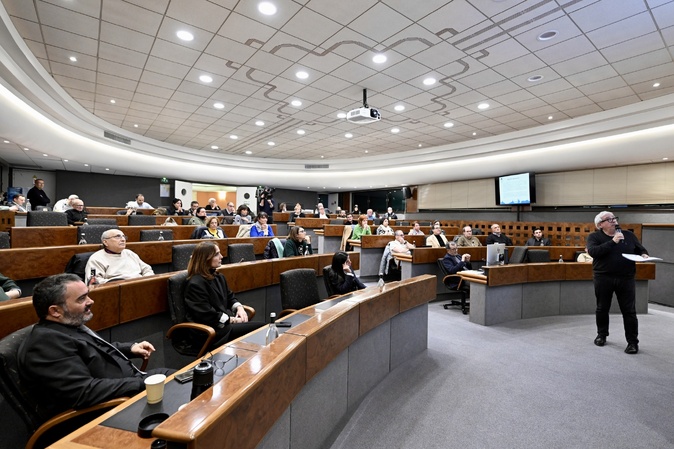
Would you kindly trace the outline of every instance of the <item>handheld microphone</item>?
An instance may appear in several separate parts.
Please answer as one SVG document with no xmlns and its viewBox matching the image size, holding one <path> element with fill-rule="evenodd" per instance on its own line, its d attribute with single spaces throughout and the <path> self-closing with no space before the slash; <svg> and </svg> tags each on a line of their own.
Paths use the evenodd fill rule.
<svg viewBox="0 0 674 449">
<path fill-rule="evenodd" d="M 622 231 L 620 226 L 616 224 L 615 229 L 615 231 L 621 233 L 622 235 Z M 619 242 L 624 243 L 624 238 Z"/>
</svg>

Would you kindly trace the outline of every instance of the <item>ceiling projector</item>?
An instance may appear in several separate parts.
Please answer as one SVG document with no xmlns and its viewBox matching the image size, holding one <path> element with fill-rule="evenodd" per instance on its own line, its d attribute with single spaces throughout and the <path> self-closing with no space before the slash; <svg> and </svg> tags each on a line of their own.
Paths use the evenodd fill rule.
<svg viewBox="0 0 674 449">
<path fill-rule="evenodd" d="M 346 117 L 347 121 L 358 124 L 366 124 L 381 120 L 380 114 L 378 110 L 374 108 L 363 107 L 361 108 L 355 109 L 348 112 Z"/>
</svg>

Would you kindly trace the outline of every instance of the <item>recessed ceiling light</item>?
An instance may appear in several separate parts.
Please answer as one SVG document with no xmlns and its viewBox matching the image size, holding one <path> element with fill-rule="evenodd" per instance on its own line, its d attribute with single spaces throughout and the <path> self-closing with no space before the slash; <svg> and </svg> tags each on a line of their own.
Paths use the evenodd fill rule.
<svg viewBox="0 0 674 449">
<path fill-rule="evenodd" d="M 394 108 L 394 110 L 399 112 L 405 110 L 405 106 L 403 105 L 396 105 Z"/>
<path fill-rule="evenodd" d="M 112 99 L 111 98 L 110 103 L 115 104 L 116 102 L 116 100 Z"/>
<path fill-rule="evenodd" d="M 543 32 L 536 38 L 540 41 L 545 41 L 550 40 L 554 38 L 558 35 L 558 31 L 554 30 L 551 30 Z"/>
<path fill-rule="evenodd" d="M 194 38 L 193 34 L 187 31 L 181 30 L 180 32 L 179 30 L 176 34 L 178 38 L 184 41 L 192 41 Z"/>
<path fill-rule="evenodd" d="M 225 107 L 226 106 L 222 103 L 217 102 L 219 103 L 214 103 L 213 107 L 217 109 L 224 109 Z"/>
<path fill-rule="evenodd" d="M 297 134 L 302 135 L 304 135 L 306 133 L 305 130 L 299 129 L 298 131 L 297 129 Z"/>
<path fill-rule="evenodd" d="M 255 122 L 255 125 L 258 126 L 264 126 L 265 123 L 263 121 L 259 120 Z"/>
<path fill-rule="evenodd" d="M 421 148 L 422 146 L 422 144 L 418 144 L 418 147 Z"/>
<path fill-rule="evenodd" d="M 88 167 L 90 165 L 88 164 L 84 164 L 85 167 Z"/>
<path fill-rule="evenodd" d="M 105 168 L 105 171 L 109 171 L 110 169 L 109 168 Z"/>
<path fill-rule="evenodd" d="M 72 62 L 77 62 L 77 58 L 74 56 L 70 56 L 69 59 Z"/>
<path fill-rule="evenodd" d="M 270 140 L 267 144 L 270 146 L 275 146 L 275 142 L 271 141 Z"/>
<path fill-rule="evenodd" d="M 210 83 L 214 80 L 213 79 L 211 76 L 207 75 L 201 75 L 200 77 L 199 75 L 199 80 L 205 83 Z"/>
<path fill-rule="evenodd" d="M 491 106 L 487 103 L 482 103 L 477 106 L 479 108 L 477 109 L 483 110 L 487 109 Z"/>
<path fill-rule="evenodd" d="M 346 118 L 346 113 L 342 112 L 340 112 L 337 114 L 337 118 L 342 119 Z"/>
<path fill-rule="evenodd" d="M 369 154 L 369 150 L 365 150 L 366 155 L 368 152 Z"/>
<path fill-rule="evenodd" d="M 137 124 L 132 125 L 136 128 L 137 128 L 140 126 Z"/>
<path fill-rule="evenodd" d="M 48 155 L 47 154 L 43 154 L 44 157 L 48 157 Z"/>
<path fill-rule="evenodd" d="M 237 140 L 239 137 L 236 135 L 233 134 L 228 137 L 233 140 Z"/>
<path fill-rule="evenodd" d="M 249 155 L 252 154 L 252 151 L 248 150 L 244 152 L 246 153 L 245 154 Z"/>
<path fill-rule="evenodd" d="M 4 140 L 4 143 L 8 143 L 7 144 L 11 142 L 7 140 Z"/>
<path fill-rule="evenodd" d="M 291 103 L 292 106 L 298 107 L 302 105 L 302 102 L 299 100 L 293 100 Z"/>
<path fill-rule="evenodd" d="M 452 122 L 445 122 L 443 126 L 447 128 L 450 128 L 454 126 L 454 123 Z"/>
<path fill-rule="evenodd" d="M 541 75 L 533 75 L 526 79 L 530 82 L 536 82 L 541 80 L 545 77 Z"/>
<path fill-rule="evenodd" d="M 552 120 L 553 118 L 553 116 L 548 116 L 548 120 Z"/>
<path fill-rule="evenodd" d="M 216 150 L 220 148 L 216 145 L 212 145 L 211 148 L 211 149 Z"/>
<path fill-rule="evenodd" d="M 430 86 L 436 83 L 436 79 L 431 77 L 430 77 L 423 80 L 423 84 L 427 86 Z"/>
<path fill-rule="evenodd" d="M 29 148 L 25 147 L 24 148 L 25 151 L 29 151 Z"/>
<path fill-rule="evenodd" d="M 69 160 L 65 159 L 64 158 L 63 162 L 69 162 Z"/>
<path fill-rule="evenodd" d="M 379 64 L 383 63 L 387 61 L 387 59 L 386 55 L 382 54 L 376 54 L 372 59 L 373 62 Z"/>
<path fill-rule="evenodd" d="M 258 9 L 262 14 L 267 15 L 274 15 L 277 11 L 277 9 L 275 5 L 270 2 L 260 2 L 258 5 Z"/>
<path fill-rule="evenodd" d="M 660 86 L 660 84 L 661 83 L 657 82 L 653 84 L 653 87 L 656 88 Z"/>
<path fill-rule="evenodd" d="M 352 138 L 353 136 L 353 134 L 349 133 L 347 133 L 343 136 L 346 138 Z"/>
<path fill-rule="evenodd" d="M 392 128 L 391 131 L 391 133 L 399 133 L 400 131 L 400 129 L 398 128 Z"/>
<path fill-rule="evenodd" d="M 668 160 L 668 157 L 664 157 L 665 158 L 661 159 L 665 161 Z"/>
<path fill-rule="evenodd" d="M 299 79 L 306 79 L 310 76 L 309 75 L 307 72 L 303 71 L 299 71 L 297 72 L 296 73 L 296 77 Z"/>
<path fill-rule="evenodd" d="M 319 156 L 321 157 L 322 160 L 324 157 L 324 155 Z"/>
<path fill-rule="evenodd" d="M 475 136 L 478 134 L 475 132 L 473 132 L 472 135 Z"/>
</svg>

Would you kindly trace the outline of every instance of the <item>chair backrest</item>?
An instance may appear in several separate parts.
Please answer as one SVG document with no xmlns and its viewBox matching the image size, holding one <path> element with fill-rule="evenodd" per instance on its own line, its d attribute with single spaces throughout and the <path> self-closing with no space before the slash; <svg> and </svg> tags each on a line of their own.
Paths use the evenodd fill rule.
<svg viewBox="0 0 674 449">
<path fill-rule="evenodd" d="M 197 226 L 193 231 L 190 236 L 190 239 L 200 239 L 202 234 L 207 228 L 207 226 Z"/>
<path fill-rule="evenodd" d="M 182 244 L 180 245 L 174 245 L 172 248 L 172 258 L 171 267 L 170 271 L 178 271 L 187 269 L 191 256 L 195 249 L 198 244 Z"/>
<path fill-rule="evenodd" d="M 173 231 L 170 229 L 161 229 L 157 230 L 140 230 L 140 241 L 159 241 L 160 234 L 164 240 L 173 240 Z"/>
<path fill-rule="evenodd" d="M 49 211 L 32 211 L 27 213 L 27 226 L 68 226 L 67 216 L 65 213 Z"/>
<path fill-rule="evenodd" d="M 193 217 L 182 217 L 181 220 L 181 224 L 184 225 L 188 225 L 190 220 Z"/>
<path fill-rule="evenodd" d="M 528 248 L 524 246 L 517 246 L 513 248 L 512 255 L 509 257 L 508 264 L 517 264 L 522 263 L 526 260 Z"/>
<path fill-rule="evenodd" d="M 223 217 L 222 224 L 233 224 L 235 217 L 236 216 L 230 216 L 228 215 Z"/>
<path fill-rule="evenodd" d="M 135 214 L 137 215 L 128 215 L 128 226 L 143 226 L 156 225 L 156 219 L 154 215 L 141 215 Z"/>
<path fill-rule="evenodd" d="M 95 252 L 85 252 L 73 255 L 67 264 L 64 270 L 65 273 L 70 273 L 78 275 L 82 280 L 86 282 L 88 275 L 85 271 L 86 265 L 89 259 Z"/>
<path fill-rule="evenodd" d="M 529 262 L 534 263 L 541 263 L 550 262 L 550 254 L 548 250 L 540 250 L 528 249 L 527 256 Z"/>
<path fill-rule="evenodd" d="M 332 285 L 330 281 L 330 278 L 333 273 L 333 269 L 330 265 L 323 267 L 323 278 L 326 289 L 328 295 L 331 296 L 339 294 L 338 292 L 334 290 Z"/>
<path fill-rule="evenodd" d="M 186 314 L 184 302 L 184 291 L 187 280 L 187 271 L 183 271 L 168 278 L 168 287 L 167 292 L 168 302 L 171 319 L 174 324 L 182 323 L 186 321 Z"/>
<path fill-rule="evenodd" d="M 443 258 L 438 258 L 437 261 L 437 263 L 441 273 L 442 273 L 443 277 L 448 275 L 450 273 L 448 273 L 446 268 L 443 263 Z"/>
<path fill-rule="evenodd" d="M 35 211 L 51 211 L 52 209 L 48 206 L 36 206 Z"/>
<path fill-rule="evenodd" d="M 286 239 L 272 238 L 265 247 L 263 254 L 263 259 L 267 259 L 282 258 L 283 256 L 283 247 L 284 249 Z"/>
<path fill-rule="evenodd" d="M 88 218 L 87 221 L 90 225 L 117 225 L 117 221 L 116 219 L 108 218 Z"/>
<path fill-rule="evenodd" d="M 344 219 L 331 219 L 329 223 L 329 224 L 333 225 L 337 225 L 342 224 L 344 223 Z"/>
<path fill-rule="evenodd" d="M 88 244 L 97 244 L 101 243 L 101 235 L 106 231 L 112 229 L 118 229 L 116 223 L 113 225 L 84 225 L 78 227 L 77 240 L 73 244 L 78 243 L 81 239 L 83 233 L 85 239 Z"/>
<path fill-rule="evenodd" d="M 33 400 L 27 387 L 23 382 L 19 374 L 17 355 L 20 346 L 32 329 L 32 325 L 23 328 L 7 336 L 0 341 L 0 391 L 5 399 L 24 421 L 32 434 L 46 419 L 39 414 L 37 402 Z"/>
<path fill-rule="evenodd" d="M 10 242 L 10 236 L 8 232 L 0 232 L 0 249 L 8 249 L 11 247 Z"/>
<path fill-rule="evenodd" d="M 255 261 L 254 245 L 251 243 L 242 243 L 238 244 L 232 244 L 228 245 L 228 255 L 230 263 L 238 263 L 244 261 Z"/>
<path fill-rule="evenodd" d="M 301 309 L 311 305 L 316 304 L 320 301 L 319 291 L 316 282 L 316 271 L 313 269 L 300 268 L 286 271 L 280 274 L 280 285 L 282 309 Z"/>
</svg>

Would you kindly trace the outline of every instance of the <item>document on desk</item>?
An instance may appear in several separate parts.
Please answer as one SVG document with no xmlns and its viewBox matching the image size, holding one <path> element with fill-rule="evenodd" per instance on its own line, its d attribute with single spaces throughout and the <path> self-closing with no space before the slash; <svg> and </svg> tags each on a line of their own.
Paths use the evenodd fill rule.
<svg viewBox="0 0 674 449">
<path fill-rule="evenodd" d="M 663 259 L 661 258 L 649 256 L 648 258 L 645 258 L 639 255 L 622 253 L 622 256 L 629 260 L 637 262 L 653 262 L 662 261 Z"/>
<path fill-rule="evenodd" d="M 462 274 L 479 275 L 483 275 L 485 274 L 484 271 L 480 270 L 463 270 L 458 273 L 458 274 Z"/>
</svg>

